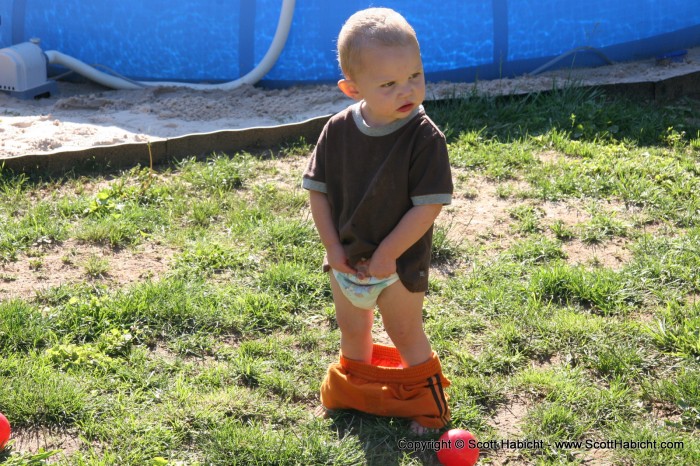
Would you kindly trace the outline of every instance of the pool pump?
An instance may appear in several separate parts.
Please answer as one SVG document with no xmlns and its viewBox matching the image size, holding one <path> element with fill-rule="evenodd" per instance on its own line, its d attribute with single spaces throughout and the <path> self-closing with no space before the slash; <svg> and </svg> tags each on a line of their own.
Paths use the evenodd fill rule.
<svg viewBox="0 0 700 466">
<path fill-rule="evenodd" d="M 41 48 L 37 44 L 38 40 L 19 44 L 9 47 L 0 49 L 0 91 L 8 92 L 13 96 L 23 99 L 36 98 L 57 93 L 57 86 L 55 81 L 47 79 L 47 66 L 48 60 Z"/>
</svg>

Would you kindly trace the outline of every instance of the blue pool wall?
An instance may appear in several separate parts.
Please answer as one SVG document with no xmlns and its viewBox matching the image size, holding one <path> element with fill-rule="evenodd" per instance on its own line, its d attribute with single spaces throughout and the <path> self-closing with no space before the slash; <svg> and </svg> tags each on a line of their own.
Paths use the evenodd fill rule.
<svg viewBox="0 0 700 466">
<path fill-rule="evenodd" d="M 415 0 L 386 0 L 380 3 L 356 0 L 298 0 L 287 44 L 276 64 L 262 82 L 270 86 L 336 82 L 340 75 L 335 56 L 335 39 L 345 19 L 355 11 L 371 6 L 386 6 L 401 12 L 415 28 L 420 41 L 426 74 L 429 80 L 471 81 L 522 75 L 575 48 L 593 47 L 615 62 L 647 58 L 684 48 L 700 46 L 700 0 L 586 0 L 445 0 L 438 2 Z M 132 79 L 213 82 L 233 80 L 251 70 L 265 54 L 274 36 L 282 0 L 200 0 L 196 2 L 179 0 L 121 0 L 115 3 L 80 0 L 0 0 L 0 46 L 4 47 L 38 37 L 44 50 L 58 50 L 90 64 L 100 64 Z M 557 63 L 553 68 L 601 65 L 605 63 L 598 54 L 582 51 Z"/>
</svg>

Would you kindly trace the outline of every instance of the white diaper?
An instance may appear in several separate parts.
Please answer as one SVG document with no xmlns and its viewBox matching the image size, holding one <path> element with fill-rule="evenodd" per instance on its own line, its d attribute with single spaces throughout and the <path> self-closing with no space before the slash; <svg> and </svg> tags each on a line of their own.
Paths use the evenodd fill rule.
<svg viewBox="0 0 700 466">
<path fill-rule="evenodd" d="M 371 277 L 360 279 L 354 274 L 350 274 L 342 273 L 332 269 L 334 275 L 344 296 L 355 306 L 362 309 L 374 309 L 376 305 L 376 301 L 383 290 L 394 283 L 399 279 L 398 275 L 395 273 L 388 277 L 382 279 Z"/>
</svg>

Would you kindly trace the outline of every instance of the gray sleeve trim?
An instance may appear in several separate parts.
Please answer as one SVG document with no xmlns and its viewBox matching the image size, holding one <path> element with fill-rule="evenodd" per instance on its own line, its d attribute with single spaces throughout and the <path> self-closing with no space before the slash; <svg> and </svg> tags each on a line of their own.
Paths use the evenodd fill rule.
<svg viewBox="0 0 700 466">
<path fill-rule="evenodd" d="M 327 193 L 326 183 L 314 180 L 307 178 L 303 178 L 302 185 L 304 189 L 316 191 L 323 193 Z"/>
<path fill-rule="evenodd" d="M 443 205 L 447 205 L 451 204 L 452 196 L 451 194 L 433 194 L 429 195 L 426 195 L 410 197 L 414 206 L 420 205 L 439 204 Z"/>
</svg>

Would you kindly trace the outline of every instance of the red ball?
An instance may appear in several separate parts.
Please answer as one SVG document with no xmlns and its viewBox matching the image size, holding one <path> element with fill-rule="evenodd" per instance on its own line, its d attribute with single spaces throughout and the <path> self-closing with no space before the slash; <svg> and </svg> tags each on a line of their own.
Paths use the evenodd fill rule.
<svg viewBox="0 0 700 466">
<path fill-rule="evenodd" d="M 475 465 L 479 457 L 479 450 L 476 445 L 476 439 L 469 431 L 461 429 L 452 429 L 442 434 L 439 440 L 441 446 L 437 453 L 437 457 L 441 464 L 445 466 L 471 466 Z"/>
<path fill-rule="evenodd" d="M 9 440 L 11 433 L 11 427 L 9 422 L 5 416 L 0 412 L 0 450 L 4 449 L 6 444 Z"/>
</svg>

